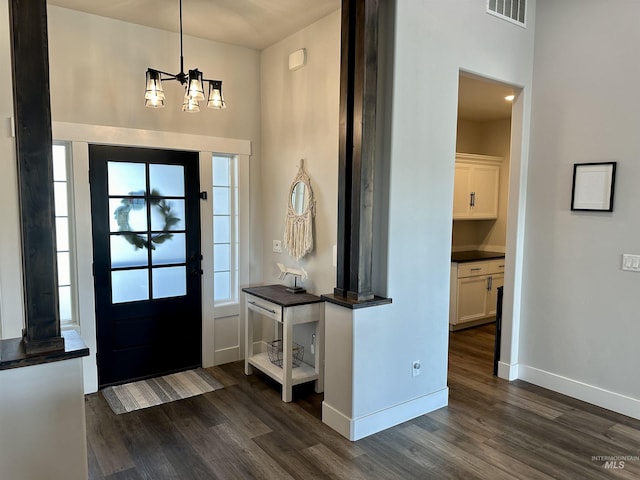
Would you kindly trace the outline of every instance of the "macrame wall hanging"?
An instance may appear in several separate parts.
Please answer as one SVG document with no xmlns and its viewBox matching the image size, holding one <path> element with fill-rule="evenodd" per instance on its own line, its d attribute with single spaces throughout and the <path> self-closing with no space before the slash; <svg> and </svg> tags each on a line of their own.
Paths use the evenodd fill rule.
<svg viewBox="0 0 640 480">
<path fill-rule="evenodd" d="M 315 201 L 312 190 L 309 177 L 304 168 L 304 161 L 301 159 L 297 175 L 293 181 L 289 191 L 287 212 L 285 222 L 284 243 L 285 247 L 291 256 L 298 260 L 313 250 L 313 218 L 315 215 Z"/>
</svg>

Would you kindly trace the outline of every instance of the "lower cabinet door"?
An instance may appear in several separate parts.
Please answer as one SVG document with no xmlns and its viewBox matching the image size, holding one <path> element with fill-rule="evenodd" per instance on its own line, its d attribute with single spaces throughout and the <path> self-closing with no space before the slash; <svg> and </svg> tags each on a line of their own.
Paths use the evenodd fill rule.
<svg viewBox="0 0 640 480">
<path fill-rule="evenodd" d="M 487 290 L 489 279 L 488 275 L 463 278 L 458 279 L 458 299 L 457 322 L 458 324 L 483 318 L 487 316 Z"/>
</svg>

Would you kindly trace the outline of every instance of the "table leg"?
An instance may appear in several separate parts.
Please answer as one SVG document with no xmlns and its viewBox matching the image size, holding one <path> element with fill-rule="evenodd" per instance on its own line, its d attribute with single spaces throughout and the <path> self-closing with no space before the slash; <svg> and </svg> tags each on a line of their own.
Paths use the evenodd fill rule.
<svg viewBox="0 0 640 480">
<path fill-rule="evenodd" d="M 286 318 L 283 327 L 283 372 L 282 395 L 282 400 L 285 402 L 292 402 L 292 349 L 293 327 Z"/>
<path fill-rule="evenodd" d="M 253 315 L 251 311 L 246 304 L 247 300 L 245 298 L 245 363 L 244 367 L 245 375 L 251 375 L 253 372 L 253 367 L 249 364 L 248 360 L 253 354 Z"/>
</svg>

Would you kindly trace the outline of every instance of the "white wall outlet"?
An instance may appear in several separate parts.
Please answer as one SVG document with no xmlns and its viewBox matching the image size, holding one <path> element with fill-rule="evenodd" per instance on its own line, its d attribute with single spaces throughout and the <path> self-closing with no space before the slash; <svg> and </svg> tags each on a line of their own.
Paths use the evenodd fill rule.
<svg viewBox="0 0 640 480">
<path fill-rule="evenodd" d="M 273 240 L 273 252 L 280 253 L 282 253 L 282 241 L 280 240 Z"/>
<path fill-rule="evenodd" d="M 420 373 L 421 364 L 419 360 L 417 360 L 412 362 L 412 376 L 418 376 Z"/>
<path fill-rule="evenodd" d="M 640 272 L 640 255 L 623 254 L 622 259 L 622 270 Z"/>
</svg>

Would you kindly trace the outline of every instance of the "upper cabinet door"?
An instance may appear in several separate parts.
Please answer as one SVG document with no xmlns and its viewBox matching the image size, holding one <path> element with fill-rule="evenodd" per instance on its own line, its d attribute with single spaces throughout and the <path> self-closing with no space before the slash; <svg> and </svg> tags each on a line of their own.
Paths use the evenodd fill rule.
<svg viewBox="0 0 640 480">
<path fill-rule="evenodd" d="M 492 219 L 497 218 L 498 210 L 498 197 L 499 177 L 500 167 L 493 165 L 477 165 L 473 167 L 472 176 L 472 194 L 474 201 L 471 210 L 471 217 L 478 219 Z"/>
<path fill-rule="evenodd" d="M 470 193 L 471 177 L 471 165 L 456 163 L 455 167 L 454 190 L 453 213 L 453 219 L 464 218 L 468 218 L 471 213 L 471 197 Z"/>
<path fill-rule="evenodd" d="M 470 219 L 496 219 L 498 215 L 498 198 L 501 157 L 491 157 L 478 155 L 458 154 L 456 158 L 454 190 L 453 220 Z"/>
</svg>

